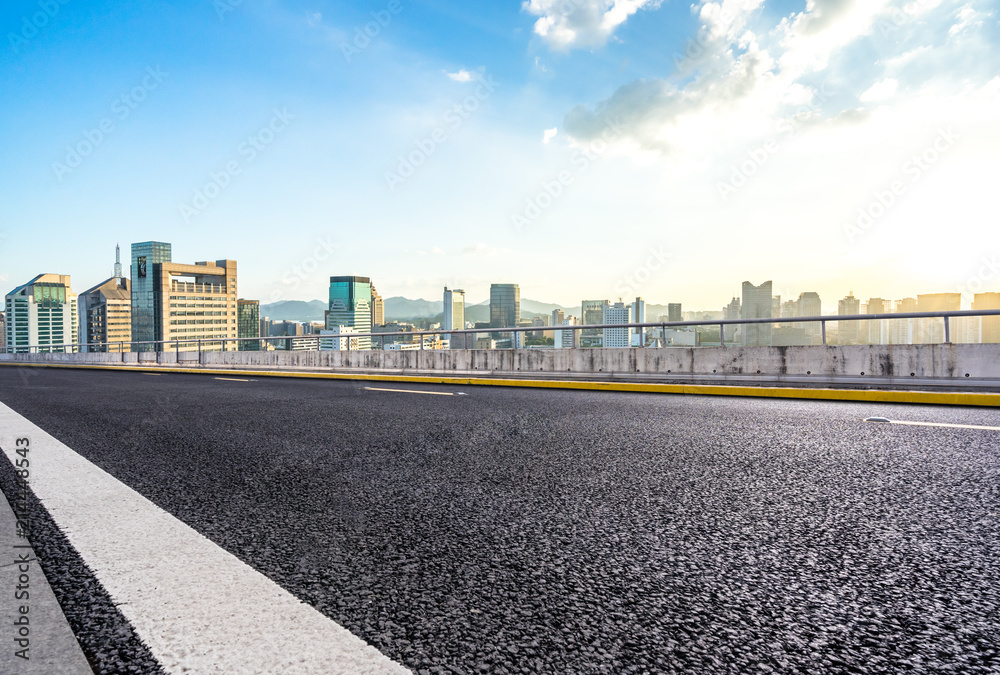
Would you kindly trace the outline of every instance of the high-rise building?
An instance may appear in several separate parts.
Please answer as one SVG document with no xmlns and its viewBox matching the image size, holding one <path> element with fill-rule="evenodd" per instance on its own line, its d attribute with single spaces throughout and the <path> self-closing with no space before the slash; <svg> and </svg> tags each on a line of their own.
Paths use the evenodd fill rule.
<svg viewBox="0 0 1000 675">
<path fill-rule="evenodd" d="M 197 262 L 193 265 L 171 262 L 171 245 L 159 242 L 132 244 L 131 292 L 132 296 L 132 342 L 146 341 L 165 342 L 179 341 L 174 348 L 183 351 L 232 349 L 238 336 L 237 319 L 237 266 L 235 260 L 217 260 L 213 262 Z M 147 344 L 137 346 L 138 351 L 151 351 L 170 348 L 166 345 Z M 195 340 L 204 341 L 200 346 Z"/>
<path fill-rule="evenodd" d="M 667 320 L 670 322 L 678 322 L 683 321 L 682 303 L 668 303 L 668 309 Z"/>
<path fill-rule="evenodd" d="M 158 293 L 161 288 L 158 264 L 171 262 L 171 244 L 162 242 L 151 241 L 131 244 L 130 290 L 131 294 L 131 339 L 136 342 L 150 342 L 162 339 L 163 329 L 161 322 L 163 312 L 160 303 L 163 295 Z M 137 351 L 155 351 L 154 345 L 137 345 Z"/>
<path fill-rule="evenodd" d="M 637 297 L 631 304 L 631 323 L 645 323 L 646 319 L 645 302 L 641 297 Z M 640 347 L 644 346 L 644 337 L 645 329 L 641 328 L 635 328 L 631 330 L 631 346 L 636 346 Z"/>
<path fill-rule="evenodd" d="M 800 294 L 797 302 L 797 316 L 802 317 L 818 317 L 822 315 L 822 304 L 820 296 L 815 292 L 805 292 Z M 818 322 L 810 322 L 802 325 L 807 336 L 814 337 L 820 337 L 822 332 L 822 325 Z"/>
<path fill-rule="evenodd" d="M 576 335 L 577 331 L 571 330 L 556 330 L 554 333 L 554 348 L 574 348 L 576 345 Z M 578 325 L 577 317 L 572 316 L 565 317 L 558 325 L 565 326 L 573 326 Z"/>
<path fill-rule="evenodd" d="M 492 284 L 490 291 L 490 319 L 491 327 L 495 328 L 516 327 L 521 318 L 520 313 L 520 290 L 518 284 Z"/>
<path fill-rule="evenodd" d="M 77 300 L 71 289 L 70 275 L 42 274 L 7 294 L 5 300 L 6 328 L 6 341 L 8 349 L 14 352 L 27 352 L 29 347 L 38 346 L 38 353 L 62 353 L 76 351 L 71 345 L 76 344 L 78 331 Z"/>
<path fill-rule="evenodd" d="M 82 351 L 100 352 L 115 351 L 131 351 L 131 309 L 132 301 L 128 279 L 116 276 L 106 280 L 100 284 L 80 294 L 78 301 L 79 339 Z M 120 268 L 120 263 L 116 263 L 116 270 Z"/>
<path fill-rule="evenodd" d="M 857 344 L 859 339 L 859 326 L 858 321 L 841 321 L 837 323 L 837 332 L 840 344 Z M 857 315 L 861 313 L 860 308 L 860 300 L 854 296 L 852 291 L 849 295 L 842 299 L 838 303 L 838 316 L 844 316 Z"/>
<path fill-rule="evenodd" d="M 939 293 L 935 294 L 917 295 L 917 312 L 933 312 L 956 311 L 961 310 L 961 293 Z M 917 321 L 916 339 L 918 343 L 931 344 L 942 343 L 944 339 L 944 321 L 940 318 L 924 318 Z"/>
<path fill-rule="evenodd" d="M 864 338 L 868 344 L 877 345 L 889 343 L 891 329 L 890 324 L 890 320 L 884 319 L 866 320 L 859 336 Z M 872 298 L 868 300 L 865 313 L 870 314 L 882 314 L 889 313 L 892 305 L 889 301 L 879 298 Z"/>
<path fill-rule="evenodd" d="M 773 305 L 772 282 L 768 281 L 756 287 L 748 281 L 742 285 L 741 319 L 748 319 L 771 318 Z M 741 325 L 742 344 L 746 346 L 771 346 L 772 325 L 768 323 Z"/>
<path fill-rule="evenodd" d="M 581 306 L 581 314 L 580 321 L 581 325 L 598 325 L 603 323 L 603 319 L 605 308 L 611 304 L 608 300 L 583 300 Z M 579 332 L 579 346 L 583 348 L 599 348 L 603 346 L 603 331 L 600 329 L 584 329 Z"/>
<path fill-rule="evenodd" d="M 371 315 L 372 313 L 371 323 L 372 327 L 384 325 L 385 321 L 384 310 L 384 303 L 383 299 L 378 293 L 373 284 L 371 287 L 372 298 L 371 305 Z"/>
<path fill-rule="evenodd" d="M 443 299 L 443 313 L 442 330 L 463 330 L 465 326 L 465 291 L 461 289 L 449 289 L 444 286 Z M 451 349 L 463 349 L 470 348 L 474 334 L 451 334 L 449 343 Z"/>
<path fill-rule="evenodd" d="M 6 312 L 0 312 L 0 353 L 3 353 L 6 349 Z"/>
<path fill-rule="evenodd" d="M 601 324 L 626 324 L 631 323 L 632 306 L 619 301 L 613 305 L 609 304 L 604 306 Z M 627 328 L 603 328 L 603 348 L 623 348 L 631 346 L 631 330 Z"/>
<path fill-rule="evenodd" d="M 916 328 L 918 320 L 912 319 L 892 319 L 889 325 L 889 340 L 890 344 L 913 344 L 916 337 L 917 330 Z M 898 300 L 894 304 L 894 313 L 912 313 L 917 311 L 917 302 L 916 298 L 907 298 Z"/>
<path fill-rule="evenodd" d="M 372 333 L 371 314 L 372 290 L 370 278 L 357 276 L 330 276 L 329 299 L 329 308 L 325 314 L 325 330 L 337 330 L 341 325 L 350 328 L 356 333 Z M 357 337 L 358 350 L 367 350 L 371 349 L 371 337 Z"/>
<path fill-rule="evenodd" d="M 257 338 L 261 337 L 260 326 L 260 302 L 257 300 L 237 299 L 237 338 Z M 243 351 L 260 351 L 262 347 L 262 342 L 254 340 L 240 340 L 238 350 Z"/>
<path fill-rule="evenodd" d="M 740 298 L 734 296 L 729 304 L 723 310 L 723 314 L 724 320 L 739 320 L 742 314 L 741 307 L 741 302 Z M 730 343 L 734 340 L 737 330 L 737 325 L 725 325 L 725 341 Z"/>
<path fill-rule="evenodd" d="M 991 317 L 981 317 L 979 322 L 980 328 L 980 343 L 1000 343 L 1000 316 L 993 316 Z M 971 308 L 978 311 L 993 310 L 1000 310 L 1000 293 L 992 292 L 987 293 L 978 293 L 974 295 L 974 300 Z"/>
</svg>

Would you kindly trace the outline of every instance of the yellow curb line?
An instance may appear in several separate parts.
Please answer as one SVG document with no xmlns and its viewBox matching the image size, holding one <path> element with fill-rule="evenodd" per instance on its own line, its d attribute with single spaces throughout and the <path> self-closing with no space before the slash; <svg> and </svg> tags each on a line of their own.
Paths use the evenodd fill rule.
<svg viewBox="0 0 1000 675">
<path fill-rule="evenodd" d="M 820 389 L 806 388 L 611 382 L 544 380 L 525 380 L 501 378 L 454 377 L 272 371 L 194 368 L 176 368 L 157 366 L 130 366 L 79 364 L 0 362 L 0 366 L 59 368 L 213 375 L 241 375 L 245 376 L 395 382 L 455 385 L 496 386 L 625 392 L 791 399 L 993 407 L 1000 407 L 1000 394 L 992 393 L 857 390 L 849 389 Z"/>
</svg>

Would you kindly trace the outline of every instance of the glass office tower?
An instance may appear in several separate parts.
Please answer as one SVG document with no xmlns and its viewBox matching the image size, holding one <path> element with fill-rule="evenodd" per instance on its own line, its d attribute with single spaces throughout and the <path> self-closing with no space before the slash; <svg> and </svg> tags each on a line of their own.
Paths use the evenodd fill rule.
<svg viewBox="0 0 1000 675">
<path fill-rule="evenodd" d="M 330 278 L 329 299 L 329 307 L 325 315 L 325 329 L 334 330 L 339 326 L 347 326 L 359 333 L 372 333 L 372 320 L 372 288 L 370 278 L 354 276 L 336 276 Z M 371 337 L 361 337 L 357 343 L 360 350 L 371 350 Z"/>
<path fill-rule="evenodd" d="M 131 337 L 132 341 L 154 341 L 162 338 L 160 296 L 155 292 L 160 286 L 160 271 L 156 264 L 171 262 L 171 244 L 151 241 L 131 244 L 131 320 L 132 324 Z M 155 351 L 155 345 L 142 345 L 135 351 Z"/>
</svg>

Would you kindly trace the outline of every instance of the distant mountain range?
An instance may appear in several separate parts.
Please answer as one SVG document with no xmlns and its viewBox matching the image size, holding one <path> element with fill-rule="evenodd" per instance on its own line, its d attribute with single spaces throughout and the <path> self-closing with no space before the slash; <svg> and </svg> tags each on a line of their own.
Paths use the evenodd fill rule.
<svg viewBox="0 0 1000 675">
<path fill-rule="evenodd" d="M 328 304 L 320 300 L 284 300 L 260 306 L 260 316 L 265 316 L 274 321 L 321 321 Z M 415 319 L 442 319 L 444 303 L 440 300 L 415 300 L 397 296 L 385 299 L 385 317 L 387 321 L 411 321 Z M 580 316 L 580 306 L 570 307 L 534 300 L 521 300 L 521 317 L 530 319 L 540 315 L 551 316 L 554 309 L 562 309 L 567 315 Z M 473 305 L 465 305 L 465 320 L 474 322 L 490 320 L 490 302 L 486 301 Z M 659 321 L 661 316 L 667 316 L 667 306 L 646 304 L 646 321 Z"/>
<path fill-rule="evenodd" d="M 282 301 L 261 305 L 261 316 L 276 321 L 298 321 L 302 322 L 323 321 L 327 303 L 320 300 L 310 301 Z M 397 296 L 385 299 L 385 314 L 387 320 L 432 319 L 443 314 L 443 301 L 415 300 Z M 521 313 L 523 317 L 532 317 L 540 315 L 550 315 L 553 310 L 562 309 L 568 314 L 579 315 L 579 306 L 572 308 L 525 299 L 521 301 Z M 489 302 L 485 302 L 466 306 L 466 321 L 489 321 Z"/>
<path fill-rule="evenodd" d="M 310 301 L 282 301 L 261 305 L 261 316 L 276 321 L 297 321 L 302 322 L 323 321 L 327 303 L 320 300 Z M 397 296 L 385 299 L 385 310 L 386 320 L 434 319 L 443 316 L 443 301 L 415 300 Z M 561 309 L 568 315 L 580 316 L 580 306 L 568 307 L 526 299 L 521 300 L 521 314 L 524 319 L 542 315 L 551 316 L 552 310 Z M 485 301 L 480 303 L 466 306 L 466 321 L 475 322 L 489 321 L 489 302 Z M 646 321 L 653 322 L 666 315 L 668 310 L 666 305 L 646 304 Z"/>
<path fill-rule="evenodd" d="M 304 301 L 293 301 L 282 301 L 261 305 L 260 314 L 262 318 L 266 317 L 274 321 L 289 321 L 308 322 L 324 320 L 324 312 L 329 304 L 320 300 Z"/>
</svg>

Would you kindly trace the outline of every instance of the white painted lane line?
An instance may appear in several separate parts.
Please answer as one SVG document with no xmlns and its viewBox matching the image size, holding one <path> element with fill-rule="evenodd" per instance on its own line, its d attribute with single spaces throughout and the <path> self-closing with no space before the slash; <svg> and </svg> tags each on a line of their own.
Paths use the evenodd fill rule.
<svg viewBox="0 0 1000 675">
<path fill-rule="evenodd" d="M 248 382 L 251 380 L 247 379 L 235 378 L 219 377 L 215 377 L 216 380 L 231 381 Z"/>
<path fill-rule="evenodd" d="M 464 392 L 438 392 L 434 391 L 412 390 L 387 388 L 367 387 L 367 386 L 363 388 L 368 391 L 394 392 L 431 395 L 452 396 L 464 396 Z"/>
<path fill-rule="evenodd" d="M 166 671 L 172 673 L 332 673 L 355 674 L 406 673 L 410 672 L 177 519 L 72 450 L 0 402 L 0 445 L 10 460 L 15 460 L 15 438 L 30 438 L 31 488 Z"/>
<path fill-rule="evenodd" d="M 865 421 L 886 423 L 900 425 L 935 427 L 970 429 L 1000 431 L 1000 427 L 994 426 L 970 425 L 946 423 L 939 423 L 912 421 L 890 420 L 886 418 L 867 418 Z"/>
</svg>

